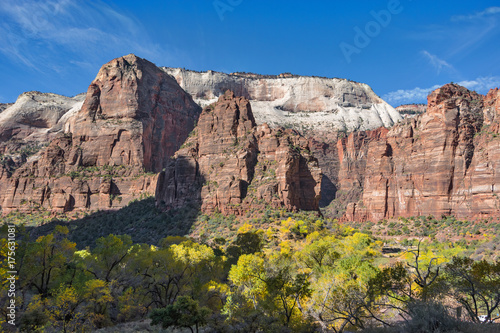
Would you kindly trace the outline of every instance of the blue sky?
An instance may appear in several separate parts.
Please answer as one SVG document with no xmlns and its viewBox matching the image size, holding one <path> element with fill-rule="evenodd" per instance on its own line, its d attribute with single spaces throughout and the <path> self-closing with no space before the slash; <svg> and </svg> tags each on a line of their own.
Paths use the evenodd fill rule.
<svg viewBox="0 0 500 333">
<path fill-rule="evenodd" d="M 491 88 L 500 86 L 500 4 L 496 1 L 447 1 L 405 0 L 363 1 L 227 0 L 99 1 L 53 0 L 45 1 L 1 0 L 0 8 L 0 102 L 12 102 L 24 91 L 36 90 L 72 96 L 85 91 L 103 64 L 115 58 L 132 52 L 161 66 L 180 67 L 197 70 L 214 70 L 226 72 L 242 71 L 269 74 L 289 73 L 344 78 L 369 84 L 375 92 L 394 106 L 409 102 L 425 102 L 428 91 L 452 81 L 484 94 Z"/>
</svg>

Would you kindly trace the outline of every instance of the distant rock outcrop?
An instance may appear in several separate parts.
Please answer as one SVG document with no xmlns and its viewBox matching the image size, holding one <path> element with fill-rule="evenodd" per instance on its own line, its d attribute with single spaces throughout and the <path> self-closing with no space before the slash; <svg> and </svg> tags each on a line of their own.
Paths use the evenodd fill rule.
<svg viewBox="0 0 500 333">
<path fill-rule="evenodd" d="M 0 154 L 16 155 L 21 150 L 29 146 L 37 146 L 44 145 L 55 137 L 61 130 L 68 118 L 68 112 L 73 114 L 81 108 L 85 95 L 81 94 L 71 98 L 55 94 L 35 92 L 27 92 L 20 95 L 14 104 L 4 104 L 0 106 Z"/>
<path fill-rule="evenodd" d="M 15 103 L 0 103 L 0 113 L 6 109 L 7 108 L 13 105 Z"/>
<path fill-rule="evenodd" d="M 246 97 L 250 101 L 257 124 L 268 123 L 271 127 L 282 126 L 295 129 L 303 133 L 313 131 L 334 132 L 338 131 L 347 132 L 358 130 L 369 130 L 384 126 L 389 127 L 402 120 L 400 114 L 392 107 L 375 94 L 368 85 L 343 79 L 334 79 L 283 74 L 276 76 L 241 73 L 226 74 L 212 71 L 198 72 L 175 68 L 162 67 L 164 71 L 172 75 L 183 89 L 192 95 L 194 100 L 203 106 L 213 103 L 227 90 L 233 91 L 236 95 Z"/>
<path fill-rule="evenodd" d="M 13 210 L 29 211 L 39 206 L 54 211 L 70 211 L 76 209 L 106 209 L 122 207 L 135 198 L 154 194 L 156 186 L 156 173 L 166 166 L 170 156 L 177 150 L 192 129 L 201 109 L 179 86 L 176 81 L 148 61 L 129 54 L 104 65 L 90 86 L 81 109 L 70 115 L 61 108 L 61 112 L 28 112 L 29 126 L 34 126 L 35 120 L 46 128 L 52 128 L 66 117 L 61 125 L 64 131 L 51 141 L 48 147 L 29 158 L 27 162 L 12 173 L 4 164 L 0 165 L 0 203 L 3 214 Z M 24 112 L 22 108 L 15 115 L 14 120 L 22 123 Z M 0 117 L 6 117 L 17 104 L 1 113 Z M 30 94 L 19 99 L 31 98 Z"/>
<path fill-rule="evenodd" d="M 395 108 L 401 115 L 404 118 L 410 118 L 422 114 L 426 112 L 427 106 L 426 104 L 405 104 L 399 106 Z"/>
<path fill-rule="evenodd" d="M 274 208 L 317 210 L 320 196 L 321 173 L 317 161 L 310 152 L 307 140 L 295 131 L 280 128 L 272 129 L 266 124 L 256 125 L 249 101 L 242 97 L 236 97 L 229 91 L 220 97 L 216 104 L 206 107 L 200 116 L 198 125 L 167 167 L 160 175 L 156 196 L 158 205 L 167 209 L 181 207 L 190 202 L 201 205 L 201 210 L 206 213 L 218 212 L 240 215 L 255 209 Z"/>
</svg>

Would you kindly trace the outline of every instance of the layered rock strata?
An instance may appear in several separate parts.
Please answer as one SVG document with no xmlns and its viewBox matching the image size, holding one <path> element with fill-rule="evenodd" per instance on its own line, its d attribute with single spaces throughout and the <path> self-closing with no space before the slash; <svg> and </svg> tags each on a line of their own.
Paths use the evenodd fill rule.
<svg viewBox="0 0 500 333">
<path fill-rule="evenodd" d="M 340 182 L 344 188 L 351 189 L 357 185 L 353 185 L 350 179 L 357 178 L 361 186 L 362 195 L 359 201 L 348 204 L 345 218 L 353 220 L 378 220 L 391 217 L 423 215 L 454 215 L 460 217 L 477 217 L 498 215 L 500 206 L 499 196 L 500 152 L 499 119 L 500 107 L 498 89 L 491 90 L 486 97 L 454 84 L 448 84 L 429 94 L 427 112 L 402 124 L 395 126 L 377 139 L 372 139 L 366 144 L 355 138 L 356 134 L 352 134 L 348 140 L 353 142 L 351 151 L 339 151 L 340 158 L 349 161 L 341 164 L 339 175 Z M 365 167 L 359 170 L 351 167 L 363 154 Z"/>
<path fill-rule="evenodd" d="M 267 123 L 272 127 L 281 126 L 293 128 L 304 133 L 321 130 L 326 132 L 368 130 L 384 126 L 388 127 L 402 120 L 400 114 L 392 107 L 375 94 L 368 85 L 343 79 L 299 76 L 288 74 L 282 74 L 277 76 L 242 73 L 227 74 L 213 71 L 201 72 L 190 71 L 184 69 L 163 67 L 164 71 L 172 75 L 178 82 L 182 88 L 193 96 L 194 100 L 204 106 L 214 102 L 227 90 L 234 91 L 236 95 L 245 97 L 250 100 L 257 124 Z"/>
<path fill-rule="evenodd" d="M 243 97 L 236 97 L 228 90 L 215 105 L 207 106 L 199 117 L 198 125 L 167 167 L 160 175 L 156 196 L 158 205 L 165 209 L 178 208 L 190 203 L 199 204 L 204 213 L 220 212 L 224 214 L 241 215 L 253 209 L 276 208 L 284 208 L 290 210 L 317 210 L 320 197 L 321 179 L 321 171 L 316 160 L 310 152 L 308 141 L 294 130 L 278 128 L 272 130 L 267 124 L 257 125 L 254 118 L 249 101 Z"/>
<path fill-rule="evenodd" d="M 42 93 L 33 91 L 21 94 L 14 104 L 4 104 L 0 105 L 0 155 L 5 163 L 17 167 L 26 162 L 26 158 L 39 150 L 46 145 L 60 133 L 70 114 L 74 114 L 81 108 L 85 95 L 81 94 L 74 97 L 67 97 L 55 94 L 47 93 Z"/>
<path fill-rule="evenodd" d="M 405 104 L 399 106 L 395 108 L 401 115 L 404 118 L 411 118 L 421 114 L 425 113 L 426 111 L 427 106 L 424 104 Z"/>
</svg>

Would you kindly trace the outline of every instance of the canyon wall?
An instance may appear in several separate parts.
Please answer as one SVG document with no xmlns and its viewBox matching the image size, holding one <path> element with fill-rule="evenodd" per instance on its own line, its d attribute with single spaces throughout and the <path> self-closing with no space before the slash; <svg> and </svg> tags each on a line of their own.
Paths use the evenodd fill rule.
<svg viewBox="0 0 500 333">
<path fill-rule="evenodd" d="M 0 206 L 2 214 L 15 210 L 29 212 L 39 208 L 57 212 L 120 208 L 135 199 L 156 195 L 157 204 L 164 209 L 178 208 L 190 202 L 200 206 L 203 212 L 242 215 L 249 211 L 275 208 L 317 210 L 320 206 L 329 215 L 355 220 L 378 220 L 392 217 L 422 215 L 453 215 L 466 218 L 499 216 L 500 94 L 497 88 L 483 96 L 454 84 L 445 85 L 428 96 L 428 105 L 417 110 L 426 112 L 404 120 L 366 85 L 344 80 L 290 75 L 268 76 L 244 73 L 196 72 L 178 69 L 161 68 L 132 54 L 111 61 L 103 66 L 85 94 L 69 97 L 31 92 L 22 94 L 14 104 L 0 104 Z"/>
<path fill-rule="evenodd" d="M 499 195 L 500 153 L 499 120 L 500 107 L 498 89 L 493 90 L 485 97 L 455 84 L 448 84 L 429 94 L 427 112 L 395 126 L 378 137 L 367 140 L 359 140 L 360 134 L 351 134 L 347 141 L 351 148 L 346 151 L 339 150 L 339 158 L 343 159 L 339 173 L 340 186 L 348 190 L 359 187 L 361 194 L 357 201 L 350 201 L 344 218 L 352 220 L 378 220 L 391 217 L 423 215 L 454 215 L 458 217 L 471 218 L 498 215 L 500 206 Z M 352 167 L 361 162 L 363 166 L 360 168 Z M 353 183 L 353 177 L 358 181 Z"/>
</svg>

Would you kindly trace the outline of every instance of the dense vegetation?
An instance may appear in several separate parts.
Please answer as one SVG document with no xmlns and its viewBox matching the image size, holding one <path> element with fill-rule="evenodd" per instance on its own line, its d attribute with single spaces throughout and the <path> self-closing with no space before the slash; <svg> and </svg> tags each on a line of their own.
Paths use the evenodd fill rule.
<svg viewBox="0 0 500 333">
<path fill-rule="evenodd" d="M 232 217 L 195 215 L 189 210 L 175 216 L 156 213 L 146 209 L 140 214 L 144 219 L 136 223 L 134 230 L 125 228 L 135 215 L 127 211 L 116 221 L 129 235 L 104 234 L 112 229 L 113 220 L 98 230 L 89 217 L 84 217 L 94 231 L 94 242 L 82 236 L 83 247 L 74 241 L 79 229 L 93 235 L 80 219 L 76 224 L 53 223 L 40 229 L 17 228 L 16 268 L 18 272 L 17 288 L 18 330 L 26 332 L 85 332 L 150 318 L 153 329 L 176 327 L 192 332 L 338 332 L 356 330 L 398 332 L 476 332 L 481 325 L 481 332 L 497 332 L 499 328 L 497 324 L 479 324 L 479 315 L 485 315 L 494 320 L 498 317 L 500 301 L 500 260 L 474 260 L 469 257 L 476 251 L 467 243 L 440 241 L 428 236 L 423 240 L 399 242 L 397 250 L 391 250 L 369 230 L 361 231 L 311 214 L 293 214 L 282 211 L 265 211 L 262 218 L 242 222 Z M 6 306 L 8 299 L 6 284 L 6 224 L 1 229 L 2 258 L 0 277 L 3 285 L 0 292 L 2 328 L 7 331 L 13 327 L 5 323 Z M 174 229 L 179 234 L 190 232 L 196 239 L 179 236 L 151 237 L 161 229 L 146 232 L 148 226 L 158 225 Z M 477 324 L 469 326 L 458 323 L 456 316 L 459 307 L 461 319 Z M 112 215 L 96 213 L 93 217 L 102 223 Z M 180 226 L 182 219 L 179 215 L 187 217 L 189 230 Z M 21 216 L 11 215 L 9 223 Z M 483 242 L 492 241 L 486 237 Z"/>
</svg>

